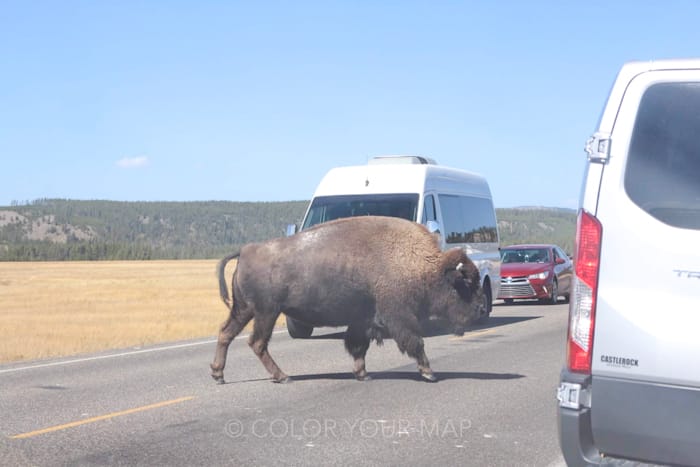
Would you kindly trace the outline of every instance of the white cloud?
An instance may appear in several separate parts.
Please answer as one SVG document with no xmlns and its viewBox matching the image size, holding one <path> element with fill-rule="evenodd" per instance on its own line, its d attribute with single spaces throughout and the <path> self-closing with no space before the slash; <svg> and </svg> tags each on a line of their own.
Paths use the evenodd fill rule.
<svg viewBox="0 0 700 467">
<path fill-rule="evenodd" d="M 117 161 L 116 165 L 121 168 L 128 169 L 139 168 L 147 166 L 149 163 L 148 157 L 142 156 L 138 157 L 125 157 Z"/>
</svg>

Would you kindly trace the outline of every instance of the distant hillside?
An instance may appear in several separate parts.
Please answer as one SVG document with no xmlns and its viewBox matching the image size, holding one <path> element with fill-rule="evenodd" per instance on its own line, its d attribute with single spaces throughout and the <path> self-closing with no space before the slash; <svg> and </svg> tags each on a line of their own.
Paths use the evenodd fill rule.
<svg viewBox="0 0 700 467">
<path fill-rule="evenodd" d="M 286 224 L 300 221 L 308 202 L 298 201 L 268 203 L 256 202 L 130 202 L 61 200 L 36 200 L 28 205 L 0 207 L 0 260 L 160 259 L 214 258 L 229 252 L 245 243 L 283 236 Z"/>
<path fill-rule="evenodd" d="M 525 243 L 550 243 L 557 244 L 569 254 L 573 254 L 575 237 L 576 221 L 576 211 L 572 209 L 536 207 L 519 207 L 517 208 L 496 209 L 502 246 Z"/>
<path fill-rule="evenodd" d="M 282 236 L 287 224 L 300 222 L 309 201 L 269 202 L 237 202 L 219 201 L 197 202 L 131 202 L 42 199 L 23 205 L 0 207 L 0 261 L 59 260 L 144 259 L 187 259 L 220 257 L 244 244 Z M 557 243 L 568 252 L 572 252 L 575 226 L 575 211 L 555 208 L 513 208 L 497 210 L 502 245 L 530 242 Z"/>
</svg>

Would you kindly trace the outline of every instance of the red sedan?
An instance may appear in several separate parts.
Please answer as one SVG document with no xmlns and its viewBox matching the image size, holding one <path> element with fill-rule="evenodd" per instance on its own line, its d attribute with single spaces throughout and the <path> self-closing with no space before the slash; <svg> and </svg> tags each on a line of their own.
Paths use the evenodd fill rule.
<svg viewBox="0 0 700 467">
<path fill-rule="evenodd" d="M 539 244 L 535 245 L 513 245 L 501 249 L 501 284 L 498 298 L 503 300 L 507 303 L 512 303 L 514 299 L 535 299 L 552 304 L 556 304 L 559 296 L 564 296 L 567 302 L 571 293 L 572 273 L 572 262 L 564 251 L 556 245 Z"/>
</svg>

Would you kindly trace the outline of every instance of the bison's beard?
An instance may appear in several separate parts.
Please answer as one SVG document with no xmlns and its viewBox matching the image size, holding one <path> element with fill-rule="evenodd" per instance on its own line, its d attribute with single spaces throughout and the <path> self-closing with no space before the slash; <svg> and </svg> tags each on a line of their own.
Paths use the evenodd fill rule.
<svg viewBox="0 0 700 467">
<path fill-rule="evenodd" d="M 453 334 L 457 336 L 461 336 L 465 333 L 469 326 L 476 322 L 479 318 L 484 308 L 483 299 L 483 292 L 479 291 L 473 298 L 469 304 L 460 304 L 463 306 L 448 308 L 448 313 L 447 317 L 451 325 Z"/>
<path fill-rule="evenodd" d="M 469 316 L 464 315 L 460 313 L 457 314 L 453 313 L 448 316 L 447 319 L 449 324 L 449 328 L 452 334 L 456 336 L 462 336 L 466 331 L 472 320 Z"/>
</svg>

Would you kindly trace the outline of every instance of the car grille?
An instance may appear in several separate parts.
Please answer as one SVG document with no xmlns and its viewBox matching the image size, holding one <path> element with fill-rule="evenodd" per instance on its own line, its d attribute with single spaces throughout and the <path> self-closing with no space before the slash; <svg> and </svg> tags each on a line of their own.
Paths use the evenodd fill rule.
<svg viewBox="0 0 700 467">
<path fill-rule="evenodd" d="M 534 296 L 535 293 L 526 276 L 519 277 L 501 277 L 501 285 L 499 295 L 500 298 L 513 298 L 530 296 Z"/>
</svg>

